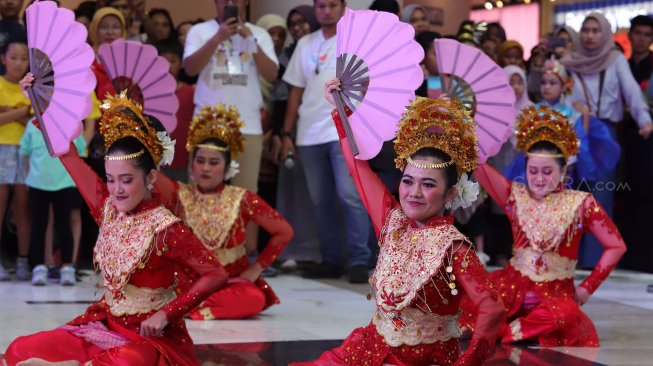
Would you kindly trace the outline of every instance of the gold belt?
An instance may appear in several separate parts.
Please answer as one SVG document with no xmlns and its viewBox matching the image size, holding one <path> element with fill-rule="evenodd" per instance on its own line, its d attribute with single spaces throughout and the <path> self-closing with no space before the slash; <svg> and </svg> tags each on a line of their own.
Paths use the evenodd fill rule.
<svg viewBox="0 0 653 366">
<path fill-rule="evenodd" d="M 421 344 L 432 344 L 438 342 L 444 342 L 461 336 L 461 332 L 458 326 L 458 315 L 447 315 L 429 314 L 415 308 L 406 308 L 398 313 L 389 313 L 377 308 L 377 310 L 372 321 L 375 326 L 378 333 L 385 339 L 386 343 L 392 347 L 397 347 L 404 345 L 415 346 Z"/>
<path fill-rule="evenodd" d="M 158 288 L 138 287 L 127 283 L 123 288 L 123 299 L 115 299 L 107 292 L 104 296 L 104 300 L 109 307 L 112 315 L 117 316 L 141 314 L 148 313 L 152 311 L 157 310 L 166 305 L 177 297 L 174 291 L 175 285 L 168 288 Z"/>
<path fill-rule="evenodd" d="M 240 245 L 235 247 L 229 248 L 221 248 L 214 251 L 216 257 L 220 263 L 224 266 L 228 265 L 235 262 L 239 259 L 246 255 L 246 250 L 245 245 Z"/>
<path fill-rule="evenodd" d="M 573 260 L 550 251 L 539 252 L 529 247 L 524 248 L 518 248 L 514 250 L 514 254 L 509 263 L 519 272 L 525 276 L 536 282 L 559 280 L 568 279 L 573 279 L 577 261 Z"/>
</svg>

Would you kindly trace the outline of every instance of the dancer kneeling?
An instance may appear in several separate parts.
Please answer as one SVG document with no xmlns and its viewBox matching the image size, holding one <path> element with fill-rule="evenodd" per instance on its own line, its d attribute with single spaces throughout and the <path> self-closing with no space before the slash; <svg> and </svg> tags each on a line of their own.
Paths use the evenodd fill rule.
<svg viewBox="0 0 653 366">
<path fill-rule="evenodd" d="M 102 284 L 106 291 L 100 300 L 92 304 L 85 313 L 62 327 L 18 338 L 7 349 L 5 359 L 9 365 L 80 365 L 197 365 L 192 344 L 182 316 L 227 283 L 227 274 L 216 259 L 180 220 L 161 204 L 159 197 L 151 192 L 157 177 L 159 165 L 172 162 L 173 145 L 165 132 L 158 132 L 155 128 L 158 121 L 141 113 L 141 107 L 130 100 L 123 93 L 104 102 L 104 114 L 100 127 L 108 152 L 105 158 L 106 184 L 81 160 L 73 146 L 61 160 L 80 190 L 100 228 L 98 239 L 94 251 L 94 261 L 100 272 Z M 200 276 L 186 292 L 176 294 L 176 274 L 183 268 L 189 268 Z M 25 87 L 34 80 L 29 73 L 21 84 Z"/>
<path fill-rule="evenodd" d="M 546 347 L 568 346 L 579 347 L 599 347 L 599 340 L 593 323 L 580 308 L 606 278 L 624 254 L 626 247 L 616 227 L 591 194 L 564 188 L 565 167 L 570 158 L 578 153 L 578 141 L 573 127 L 562 114 L 543 105 L 526 109 L 519 117 L 517 123 L 517 149 L 526 152 L 526 185 L 509 181 L 486 163 L 476 170 L 475 176 L 491 196 L 506 212 L 511 222 L 514 239 L 513 256 L 506 268 L 492 273 L 490 278 L 499 291 L 508 311 L 508 318 L 501 335 L 503 344 L 531 339 Z M 600 261 L 589 276 L 579 286 L 574 287 L 574 273 L 577 261 L 579 241 L 584 232 L 590 232 L 598 238 L 604 249 Z M 465 303 L 460 325 L 473 329 L 476 311 L 472 304 Z"/>
<path fill-rule="evenodd" d="M 337 112 L 333 112 L 345 158 L 360 195 L 372 219 L 381 247 L 375 271 L 370 281 L 376 300 L 376 310 L 370 325 L 354 330 L 340 347 L 326 352 L 317 360 L 308 365 L 480 365 L 491 354 L 505 311 L 470 243 L 453 225 L 452 213 L 457 207 L 470 205 L 478 194 L 478 187 L 468 181 L 466 173 L 476 168 L 477 152 L 471 118 L 458 101 L 434 100 L 419 97 L 408 109 L 401 121 L 395 144 L 397 167 L 404 172 L 399 189 L 399 204 L 365 161 L 354 159 Z M 461 357 L 458 338 L 462 335 L 457 324 L 460 299 L 465 292 L 479 308 L 478 327 L 467 350 Z M 327 95 L 340 84 L 335 80 L 327 83 Z"/>
<path fill-rule="evenodd" d="M 177 183 L 162 175 L 156 183 L 165 204 L 169 208 L 189 225 L 207 249 L 213 252 L 230 276 L 228 285 L 208 298 L 189 314 L 194 320 L 225 319 L 238 319 L 253 316 L 279 301 L 270 287 L 260 276 L 262 271 L 273 263 L 293 236 L 293 230 L 287 221 L 261 198 L 248 190 L 225 183 L 238 172 L 238 165 L 233 159 L 243 152 L 244 139 L 240 131 L 243 124 L 235 107 L 228 107 L 220 104 L 213 108 L 204 107 L 193 119 L 188 135 L 186 147 L 192 158 L 192 184 Z M 250 266 L 245 245 L 245 230 L 250 220 L 267 230 L 271 237 L 264 250 L 258 256 L 256 262 Z M 182 281 L 192 281 L 196 276 L 192 273 L 186 273 Z"/>
</svg>

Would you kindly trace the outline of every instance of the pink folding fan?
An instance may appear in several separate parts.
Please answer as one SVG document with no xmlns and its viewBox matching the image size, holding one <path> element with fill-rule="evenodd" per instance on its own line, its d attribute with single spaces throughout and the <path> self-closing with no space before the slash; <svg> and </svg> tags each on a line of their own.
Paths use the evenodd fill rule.
<svg viewBox="0 0 653 366">
<path fill-rule="evenodd" d="M 465 107 L 469 109 L 472 114 L 479 146 L 479 163 L 484 163 L 488 157 L 495 155 L 512 133 L 517 111 L 514 106 L 516 98 L 505 72 L 493 61 L 480 50 L 451 39 L 439 39 L 434 41 L 438 67 L 440 74 L 442 92 L 453 98 L 460 100 Z"/>
<path fill-rule="evenodd" d="M 109 44 L 104 44 L 100 46 L 98 54 L 101 63 L 105 68 L 117 92 L 127 90 L 129 97 L 143 106 L 143 112 L 152 115 L 161 121 L 168 133 L 172 133 L 177 126 L 176 113 L 179 107 L 179 103 L 175 94 L 177 82 L 169 72 L 169 64 L 166 59 L 158 55 L 155 47 L 136 42 L 119 39 Z"/>
<path fill-rule="evenodd" d="M 35 113 L 35 117 L 39 123 L 49 153 L 53 156 L 59 156 L 67 153 L 71 141 L 80 135 L 82 128 L 82 121 L 89 113 L 92 107 L 90 94 L 95 88 L 96 80 L 91 70 L 94 54 L 92 48 L 86 43 L 87 31 L 83 25 L 75 21 L 74 13 L 68 9 L 58 8 L 54 1 L 39 1 L 26 8 L 26 20 L 29 52 L 30 70 L 34 75 L 35 79 L 32 86 L 27 91 Z"/>
<path fill-rule="evenodd" d="M 423 49 L 414 40 L 414 27 L 400 21 L 397 16 L 389 13 L 365 10 L 355 11 L 348 9 L 337 25 L 337 53 L 336 76 L 341 80 L 341 92 L 334 92 L 334 98 L 354 154 L 358 159 L 367 160 L 378 154 L 384 141 L 390 140 L 395 136 L 399 120 L 406 107 L 415 96 L 414 92 L 421 84 L 424 78 L 420 63 L 424 57 Z M 344 105 L 354 112 L 350 117 L 346 118 Z"/>
</svg>

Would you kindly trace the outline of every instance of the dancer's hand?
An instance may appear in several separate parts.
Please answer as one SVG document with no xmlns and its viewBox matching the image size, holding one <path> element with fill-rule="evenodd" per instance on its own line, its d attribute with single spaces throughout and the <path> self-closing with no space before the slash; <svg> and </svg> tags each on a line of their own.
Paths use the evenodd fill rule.
<svg viewBox="0 0 653 366">
<path fill-rule="evenodd" d="M 325 83 L 325 96 L 328 101 L 333 105 L 335 105 L 335 101 L 332 94 L 333 91 L 340 91 L 341 82 L 338 78 L 334 78 L 332 79 L 331 79 Z"/>
<path fill-rule="evenodd" d="M 26 97 L 28 97 L 26 89 L 31 86 L 35 79 L 33 74 L 29 71 L 24 77 L 24 78 L 19 81 L 19 84 L 23 93 Z"/>
<path fill-rule="evenodd" d="M 256 263 L 243 272 L 241 274 L 239 277 L 248 280 L 252 282 L 254 282 L 260 277 L 263 270 L 263 268 L 257 263 Z"/>
<path fill-rule="evenodd" d="M 577 286 L 575 289 L 575 301 L 580 305 L 582 305 L 586 303 L 591 295 L 590 294 L 587 289 L 581 286 Z"/>
<path fill-rule="evenodd" d="M 163 337 L 164 329 L 168 324 L 167 314 L 164 311 L 160 310 L 141 323 L 140 335 L 146 337 Z"/>
</svg>

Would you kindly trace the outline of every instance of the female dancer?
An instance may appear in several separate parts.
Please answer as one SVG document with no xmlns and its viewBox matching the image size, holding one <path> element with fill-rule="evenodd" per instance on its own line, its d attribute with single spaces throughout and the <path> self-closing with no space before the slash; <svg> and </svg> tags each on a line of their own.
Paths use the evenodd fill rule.
<svg viewBox="0 0 653 366">
<path fill-rule="evenodd" d="M 346 161 L 378 235 L 381 247 L 375 272 L 370 281 L 376 300 L 376 310 L 370 325 L 354 330 L 341 346 L 326 352 L 318 360 L 305 365 L 481 365 L 492 351 L 505 311 L 470 243 L 453 225 L 452 211 L 461 205 L 467 206 L 477 198 L 479 188 L 468 182 L 466 172 L 475 169 L 477 152 L 472 124 L 465 120 L 471 118 L 458 101 L 433 100 L 419 97 L 408 109 L 401 121 L 395 145 L 397 167 L 403 171 L 398 203 L 364 161 L 354 159 L 337 112 L 333 112 Z M 478 327 L 467 350 L 461 357 L 458 340 L 461 333 L 456 322 L 462 293 L 467 294 L 479 308 Z M 339 88 L 339 80 L 327 83 L 327 95 Z"/>
<path fill-rule="evenodd" d="M 212 251 L 231 277 L 226 287 L 213 294 L 189 314 L 192 319 L 238 319 L 253 316 L 279 301 L 270 287 L 260 276 L 262 271 L 273 263 L 293 236 L 293 230 L 284 218 L 257 195 L 245 189 L 224 183 L 237 173 L 238 165 L 233 159 L 243 151 L 244 138 L 239 131 L 243 124 L 235 107 L 226 108 L 219 104 L 215 108 L 205 107 L 192 119 L 186 146 L 192 158 L 192 185 L 173 181 L 161 174 L 156 186 L 162 194 L 165 204 L 189 225 L 208 250 Z M 250 220 L 261 226 L 271 234 L 270 241 L 252 266 L 249 262 L 245 245 L 245 229 Z"/>
<path fill-rule="evenodd" d="M 508 318 L 501 334 L 503 344 L 525 340 L 534 340 L 546 347 L 566 346 L 587 347 L 599 347 L 599 341 L 593 322 L 579 309 L 610 273 L 627 249 L 616 227 L 591 194 L 563 188 L 566 162 L 578 152 L 578 141 L 573 127 L 563 115 L 542 104 L 539 108 L 529 107 L 519 117 L 517 123 L 517 149 L 526 152 L 526 185 L 509 181 L 486 163 L 475 170 L 475 176 L 490 195 L 506 212 L 510 220 L 514 239 L 513 256 L 506 267 L 491 274 L 491 281 L 497 286 L 508 312 Z M 588 278 L 575 288 L 573 280 L 578 256 L 579 240 L 584 232 L 590 232 L 599 239 L 604 249 L 601 259 Z M 474 305 L 465 303 L 460 325 L 474 329 Z"/>
<path fill-rule="evenodd" d="M 130 100 L 123 93 L 103 103 L 104 112 L 100 129 L 108 149 L 105 161 L 107 184 L 103 182 L 79 157 L 73 147 L 61 159 L 82 193 L 100 227 L 100 232 L 94 251 L 94 260 L 100 270 L 102 285 L 106 291 L 100 300 L 89 307 L 85 313 L 64 326 L 55 329 L 17 338 L 9 347 L 5 355 L 8 365 L 76 365 L 83 363 L 98 365 L 196 365 L 193 343 L 186 329 L 183 316 L 207 297 L 225 285 L 228 276 L 216 259 L 180 220 L 161 204 L 157 194 L 150 193 L 157 178 L 159 164 L 168 164 L 172 159 L 174 145 L 164 132 L 157 132 L 153 126 L 157 121 L 141 113 L 141 107 Z M 176 272 L 182 268 L 190 268 L 201 276 L 188 291 L 176 295 Z M 29 74 L 23 81 L 23 86 L 29 85 L 34 77 Z"/>
</svg>

